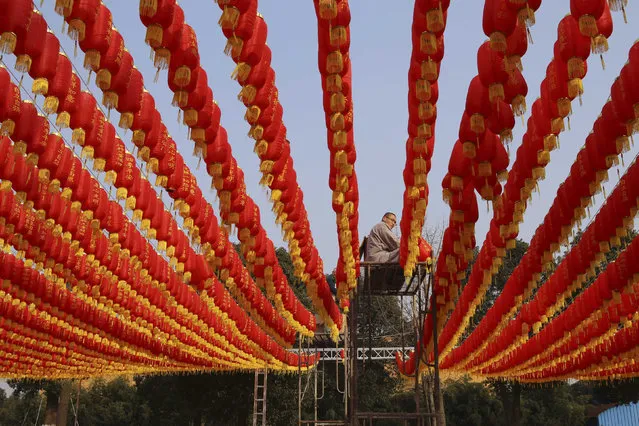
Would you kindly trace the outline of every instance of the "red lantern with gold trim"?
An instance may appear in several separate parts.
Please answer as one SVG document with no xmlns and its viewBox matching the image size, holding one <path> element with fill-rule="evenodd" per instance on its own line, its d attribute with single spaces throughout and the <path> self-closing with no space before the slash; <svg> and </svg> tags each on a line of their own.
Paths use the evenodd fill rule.
<svg viewBox="0 0 639 426">
<path fill-rule="evenodd" d="M 509 0 L 487 0 L 484 5 L 483 18 L 483 28 L 484 32 L 490 39 L 491 46 L 495 51 L 505 52 L 507 48 L 507 38 L 514 32 L 517 21 L 517 14 L 509 5 Z"/>
<path fill-rule="evenodd" d="M 86 36 L 79 43 L 80 47 L 85 54 L 84 63 L 84 67 L 88 70 L 96 72 L 100 69 L 101 61 L 101 56 L 106 54 L 110 47 L 113 32 L 112 23 L 112 15 L 109 9 L 105 5 L 101 4 L 97 10 L 96 19 L 87 25 L 86 30 Z"/>
<path fill-rule="evenodd" d="M 0 53 L 13 53 L 18 39 L 26 36 L 33 11 L 33 5 L 32 0 L 13 0 L 3 5 L 3 12 L 0 18 Z"/>
<path fill-rule="evenodd" d="M 28 72 L 31 66 L 33 58 L 40 56 L 42 54 L 44 46 L 43 41 L 45 39 L 48 28 L 44 18 L 39 12 L 34 12 L 31 16 L 31 20 L 29 24 L 28 29 L 24 36 L 17 39 L 16 45 L 13 53 L 16 57 L 16 62 L 15 69 L 20 72 Z"/>
<path fill-rule="evenodd" d="M 14 130 L 16 121 L 20 118 L 21 99 L 20 94 L 20 88 L 11 82 L 11 76 L 7 70 L 1 67 L 0 68 L 0 118 L 1 128 L 0 135 L 6 135 L 10 136 Z"/>
<path fill-rule="evenodd" d="M 47 32 L 43 42 L 44 46 L 41 55 L 32 59 L 32 63 L 28 73 L 34 80 L 32 86 L 33 93 L 37 95 L 47 95 L 50 80 L 55 76 L 56 70 L 56 66 L 60 49 L 60 44 L 54 33 Z"/>
</svg>

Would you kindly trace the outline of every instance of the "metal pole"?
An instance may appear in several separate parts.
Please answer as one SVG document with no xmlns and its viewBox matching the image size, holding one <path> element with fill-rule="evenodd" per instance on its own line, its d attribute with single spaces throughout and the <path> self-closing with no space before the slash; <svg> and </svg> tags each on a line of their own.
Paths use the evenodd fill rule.
<svg viewBox="0 0 639 426">
<path fill-rule="evenodd" d="M 350 313 L 350 341 L 351 345 L 350 362 L 351 367 L 350 372 L 350 407 L 351 425 L 357 426 L 358 387 L 358 374 L 357 357 L 358 353 L 357 320 L 359 308 L 359 296 L 355 294 L 353 302 L 353 308 Z M 370 280 L 370 267 L 367 267 L 366 275 L 366 279 Z"/>
<path fill-rule="evenodd" d="M 318 367 L 316 366 L 314 370 L 314 418 L 315 424 L 317 423 L 318 419 Z"/>
<path fill-rule="evenodd" d="M 299 342 L 298 349 L 298 355 L 299 353 L 298 362 L 298 425 L 302 425 L 302 403 L 301 398 L 302 400 L 301 385 L 301 364 L 302 348 L 301 337 Z"/>
<path fill-rule="evenodd" d="M 442 407 L 440 383 L 439 366 L 438 330 L 437 320 L 436 297 L 436 287 L 433 282 L 432 291 L 433 296 L 432 299 L 431 311 L 433 326 L 433 339 L 434 361 L 434 397 L 437 426 L 441 426 L 445 424 L 444 414 L 441 409 Z M 433 280 L 432 271 L 428 279 Z"/>
</svg>

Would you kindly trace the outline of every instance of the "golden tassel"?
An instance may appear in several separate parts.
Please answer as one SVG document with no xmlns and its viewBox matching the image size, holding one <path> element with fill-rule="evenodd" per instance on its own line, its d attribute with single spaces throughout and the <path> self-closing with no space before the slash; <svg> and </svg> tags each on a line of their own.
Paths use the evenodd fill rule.
<svg viewBox="0 0 639 426">
<path fill-rule="evenodd" d="M 337 113 L 332 114 L 330 120 L 330 130 L 334 132 L 341 131 L 345 130 L 345 119 L 344 115 L 340 112 L 335 112 Z"/>
<path fill-rule="evenodd" d="M 153 24 L 147 27 L 145 39 L 146 44 L 153 46 L 161 46 L 163 39 L 163 28 L 157 24 Z"/>
<path fill-rule="evenodd" d="M 507 48 L 507 43 L 506 38 L 504 34 L 500 32 L 493 32 L 490 36 L 490 47 L 494 50 L 500 52 L 505 52 Z"/>
<path fill-rule="evenodd" d="M 231 75 L 231 78 L 238 81 L 240 83 L 244 83 L 250 74 L 252 69 L 250 65 L 244 62 L 239 62 L 236 66 Z"/>
<path fill-rule="evenodd" d="M 328 54 L 326 60 L 326 72 L 330 74 L 339 73 L 343 72 L 344 64 L 344 57 L 340 51 L 335 51 Z"/>
<path fill-rule="evenodd" d="M 157 12 L 158 0 L 140 0 L 139 9 L 139 13 L 141 16 L 148 17 L 153 17 Z"/>
<path fill-rule="evenodd" d="M 593 16 L 589 15 L 582 15 L 578 21 L 581 34 L 587 37 L 592 37 L 590 38 L 596 37 L 599 33 L 597 25 L 596 20 Z"/>
<path fill-rule="evenodd" d="M 505 98 L 504 88 L 502 84 L 496 83 L 498 84 L 491 84 L 489 88 L 489 99 L 491 103 L 494 103 L 499 100 L 504 100 Z"/>
<path fill-rule="evenodd" d="M 423 31 L 420 36 L 420 51 L 425 54 L 430 55 L 434 55 L 437 51 L 437 40 L 435 34 L 427 31 Z"/>
<path fill-rule="evenodd" d="M 101 69 L 97 72 L 96 77 L 96 84 L 101 90 L 105 91 L 109 89 L 110 89 L 111 84 L 112 74 L 106 69 Z"/>
<path fill-rule="evenodd" d="M 5 136 L 11 136 L 13 133 L 15 129 L 15 123 L 12 119 L 8 119 L 4 121 L 1 123 L 0 134 L 4 135 Z"/>
<path fill-rule="evenodd" d="M 85 53 L 84 64 L 84 68 L 91 71 L 99 69 L 101 57 L 101 55 L 99 51 L 92 49 Z"/>
<path fill-rule="evenodd" d="M 346 27 L 342 26 L 339 26 L 331 28 L 330 33 L 330 42 L 331 46 L 338 49 L 346 45 L 348 38 L 348 33 Z"/>
<path fill-rule="evenodd" d="M 261 114 L 261 109 L 257 106 L 253 105 L 249 107 L 248 107 L 246 112 L 245 115 L 245 120 L 252 125 L 257 123 Z"/>
<path fill-rule="evenodd" d="M 15 65 L 14 67 L 18 72 L 23 73 L 28 73 L 32 64 L 32 60 L 30 56 L 25 54 L 17 56 Z"/>
<path fill-rule="evenodd" d="M 429 59 L 429 60 L 421 63 L 421 78 L 425 79 L 431 82 L 437 81 L 438 77 L 438 72 L 437 63 Z"/>
<path fill-rule="evenodd" d="M 479 114 L 475 113 L 470 117 L 471 125 L 471 130 L 476 133 L 479 134 L 483 134 L 485 131 L 485 121 L 483 116 Z"/>
<path fill-rule="evenodd" d="M 175 91 L 172 101 L 172 105 L 176 107 L 183 108 L 187 105 L 189 93 L 185 91 Z"/>
<path fill-rule="evenodd" d="M 47 79 L 45 78 L 38 78 L 33 81 L 32 87 L 32 91 L 36 96 L 39 95 L 46 95 L 48 92 L 49 84 Z"/>
<path fill-rule="evenodd" d="M 17 41 L 17 37 L 15 33 L 11 32 L 3 32 L 0 36 L 0 53 L 5 54 L 10 54 L 14 52 L 16 45 Z"/>
<path fill-rule="evenodd" d="M 133 124 L 134 116 L 133 114 L 129 112 L 124 112 L 126 113 L 121 113 L 119 121 L 119 127 L 126 130 L 129 130 Z"/>
<path fill-rule="evenodd" d="M 239 100 L 246 104 L 252 104 L 257 94 L 257 88 L 252 85 L 248 85 L 243 87 L 237 97 L 238 99 Z"/>
<path fill-rule="evenodd" d="M 326 20 L 331 20 L 337 18 L 338 11 L 337 4 L 337 0 L 319 0 L 319 4 L 318 6 L 320 18 Z"/>
<path fill-rule="evenodd" d="M 333 93 L 330 98 L 330 103 L 331 111 L 334 113 L 339 112 L 343 112 L 346 108 L 346 98 L 344 94 L 340 92 L 336 93 Z"/>
</svg>

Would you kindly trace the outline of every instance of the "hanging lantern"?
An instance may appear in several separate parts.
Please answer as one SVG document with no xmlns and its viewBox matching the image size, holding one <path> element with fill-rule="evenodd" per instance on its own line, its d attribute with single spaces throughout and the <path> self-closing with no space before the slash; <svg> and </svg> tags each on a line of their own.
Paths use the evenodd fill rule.
<svg viewBox="0 0 639 426">
<path fill-rule="evenodd" d="M 507 46 L 505 52 L 505 63 L 506 71 L 513 73 L 514 69 L 523 70 L 521 59 L 527 51 L 528 47 L 528 31 L 524 23 L 523 23 L 518 20 L 514 31 L 507 39 Z"/>
<path fill-rule="evenodd" d="M 83 144 L 87 133 L 92 129 L 95 122 L 96 112 L 98 112 L 96 100 L 91 93 L 82 91 L 78 96 L 71 112 L 70 110 L 70 121 L 69 125 L 73 130 L 72 141 L 81 145 Z"/>
<path fill-rule="evenodd" d="M 244 40 L 248 40 L 252 35 L 257 17 L 257 0 L 228 3 L 224 2 L 218 2 L 218 4 L 223 11 L 218 23 L 222 29 L 224 34 L 227 39 L 234 38 L 238 38 Z"/>
<path fill-rule="evenodd" d="M 103 94 L 102 104 L 109 109 L 117 107 L 119 94 L 125 92 L 133 70 L 133 59 L 130 53 L 125 50 L 123 54 L 120 66 L 116 74 L 110 74 L 106 74 L 105 70 L 100 70 L 96 78 L 96 84 L 99 80 L 102 86 Z M 109 76 L 110 75 L 110 82 L 109 87 L 105 87 Z"/>
<path fill-rule="evenodd" d="M 78 42 L 80 47 L 85 54 L 84 63 L 85 69 L 98 73 L 101 63 L 101 56 L 108 53 L 110 46 L 114 30 L 112 24 L 112 15 L 110 11 L 103 3 L 97 10 L 96 19 L 87 25 L 86 30 L 86 36 Z"/>
<path fill-rule="evenodd" d="M 64 103 L 66 97 L 72 92 L 77 93 L 78 87 L 73 87 L 76 82 L 73 78 L 73 68 L 69 59 L 62 53 L 58 54 L 55 76 L 50 80 L 46 98 L 43 105 L 44 112 L 48 114 L 56 114 L 61 103 Z"/>
<path fill-rule="evenodd" d="M 585 36 L 593 38 L 598 35 L 599 32 L 597 28 L 597 21 L 601 16 L 604 10 L 604 4 L 608 2 L 604 0 L 570 0 L 570 12 L 578 21 L 580 32 Z"/>
<path fill-rule="evenodd" d="M 101 0 L 74 0 L 69 12 L 64 14 L 64 18 L 68 25 L 68 35 L 77 42 L 84 41 L 87 26 L 92 24 L 96 19 L 100 10 Z"/>
<path fill-rule="evenodd" d="M 524 77 L 519 69 L 515 69 L 509 76 L 508 80 L 504 87 L 505 101 L 511 105 L 513 113 L 517 116 L 523 116 L 527 110 L 526 101 L 526 97 L 528 93 L 528 87 Z"/>
<path fill-rule="evenodd" d="M 613 27 L 613 22 L 608 2 L 604 1 L 604 11 L 596 22 L 598 33 L 592 40 L 592 52 L 599 55 L 608 51 L 608 38 L 612 35 Z M 602 65 L 605 69 L 605 62 L 601 56 Z"/>
<path fill-rule="evenodd" d="M 141 109 L 142 97 L 144 89 L 144 83 L 142 75 L 137 68 L 133 68 L 128 84 L 124 92 L 118 92 L 118 102 L 116 108 L 120 114 L 119 127 L 127 130 L 131 128 L 135 114 Z"/>
<path fill-rule="evenodd" d="M 33 10 L 33 4 L 31 0 L 18 0 L 11 2 L 11 6 L 5 4 L 2 16 L 0 18 L 0 53 L 13 53 L 18 39 L 26 36 L 27 34 Z"/>
<path fill-rule="evenodd" d="M 477 58 L 478 74 L 483 85 L 488 89 L 490 102 L 493 103 L 504 99 L 504 86 L 507 82 L 509 78 L 509 73 L 507 72 L 503 53 L 492 49 L 489 41 L 485 42 L 478 50 Z"/>
<path fill-rule="evenodd" d="M 40 13 L 34 12 L 31 17 L 28 29 L 24 36 L 17 40 L 14 52 L 16 59 L 15 69 L 20 72 L 28 72 L 32 63 L 32 58 L 40 56 L 43 52 L 44 45 L 43 40 L 45 39 L 48 27 L 46 22 Z"/>
<path fill-rule="evenodd" d="M 171 52 L 178 47 L 184 23 L 184 13 L 181 7 L 176 5 L 173 10 L 172 19 L 171 24 L 163 28 L 158 24 L 153 24 L 147 27 L 146 43 L 153 49 L 154 66 L 159 69 L 167 69 L 171 59 Z"/>
<path fill-rule="evenodd" d="M 108 48 L 106 52 L 100 55 L 100 59 L 99 70 L 96 71 L 96 85 L 102 90 L 108 90 L 111 85 L 111 79 L 119 70 L 123 60 L 125 51 L 124 41 L 121 34 L 117 31 L 113 30 L 111 32 L 111 40 Z"/>
<path fill-rule="evenodd" d="M 483 133 L 485 130 L 485 119 L 489 116 L 491 112 L 488 89 L 483 84 L 479 76 L 475 76 L 470 83 L 466 100 L 466 112 L 469 116 L 471 121 L 471 129 L 476 133 Z"/>
<path fill-rule="evenodd" d="M 490 39 L 490 45 L 493 50 L 501 52 L 505 52 L 507 48 L 507 38 L 514 32 L 517 21 L 517 17 L 516 13 L 508 4 L 508 0 L 487 0 L 484 5 L 483 18 L 483 28 L 484 32 Z"/>
<path fill-rule="evenodd" d="M 183 87 L 188 85 L 192 77 L 192 71 L 199 66 L 200 59 L 198 49 L 198 45 L 196 33 L 191 26 L 184 24 L 182 30 L 178 47 L 172 54 L 169 69 L 169 74 L 174 76 L 168 80 L 179 87 Z"/>
<path fill-rule="evenodd" d="M 19 117 L 21 105 L 20 89 L 11 82 L 11 77 L 7 70 L 1 67 L 0 68 L 0 121 L 1 125 L 0 130 L 0 134 L 3 135 L 11 136 L 15 128 L 15 124 Z"/>
<path fill-rule="evenodd" d="M 42 53 L 39 57 L 32 59 L 32 64 L 29 71 L 29 75 L 34 79 L 32 86 L 32 92 L 37 95 L 47 95 L 49 82 L 55 75 L 56 71 L 56 66 L 60 49 L 60 44 L 55 34 L 48 32 L 47 33 L 43 43 L 44 47 Z"/>
</svg>

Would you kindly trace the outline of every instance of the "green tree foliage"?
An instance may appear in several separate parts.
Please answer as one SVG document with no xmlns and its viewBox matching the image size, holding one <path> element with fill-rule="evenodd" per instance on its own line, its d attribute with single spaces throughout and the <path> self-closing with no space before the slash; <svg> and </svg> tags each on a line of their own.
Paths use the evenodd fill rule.
<svg viewBox="0 0 639 426">
<path fill-rule="evenodd" d="M 480 383 L 473 383 L 463 379 L 462 381 L 450 383 L 445 387 L 444 396 L 444 405 L 445 409 L 447 426 L 492 426 L 499 425 L 502 417 L 503 409 L 501 402 L 496 398 L 486 386 Z"/>
<path fill-rule="evenodd" d="M 100 379 L 94 381 L 86 388 L 82 389 L 79 401 L 78 422 L 82 425 L 109 426 L 159 424 L 161 423 L 150 423 L 150 410 L 131 382 L 123 378 L 118 378 L 111 381 Z M 69 424 L 73 424 L 74 417 L 72 412 L 69 417 Z M 74 388 L 72 399 L 74 405 L 77 389 Z"/>
</svg>

